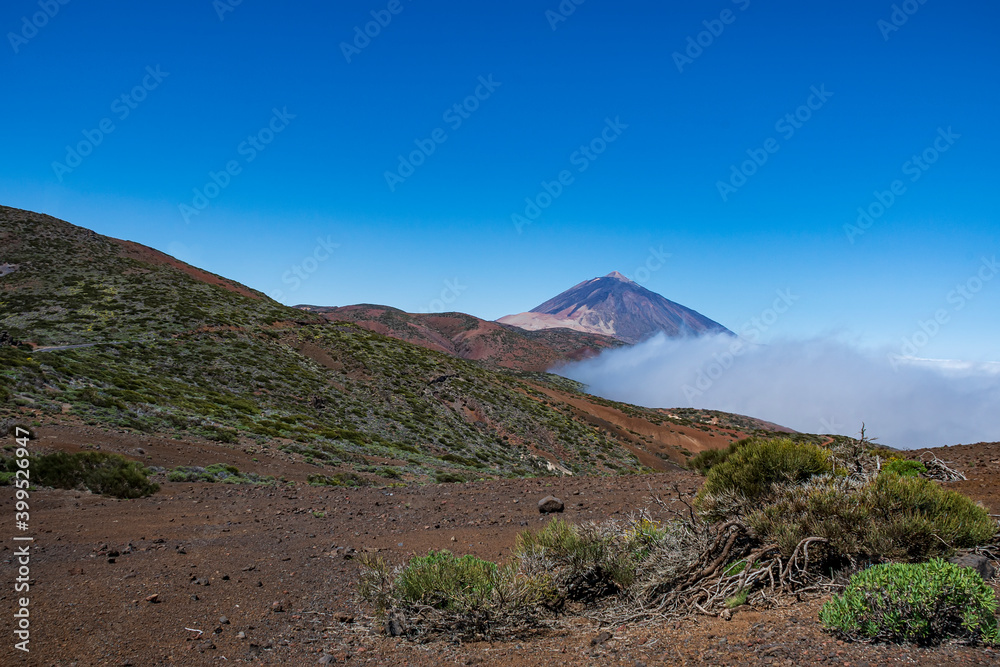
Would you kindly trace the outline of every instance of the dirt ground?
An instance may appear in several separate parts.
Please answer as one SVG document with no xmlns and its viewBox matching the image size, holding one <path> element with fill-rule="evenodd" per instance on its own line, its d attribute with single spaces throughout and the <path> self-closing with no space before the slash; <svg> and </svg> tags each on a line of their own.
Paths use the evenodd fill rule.
<svg viewBox="0 0 1000 667">
<path fill-rule="evenodd" d="M 550 493 L 566 501 L 565 518 L 572 521 L 603 520 L 649 506 L 651 493 L 664 494 L 675 481 L 685 490 L 696 490 L 701 478 L 687 471 L 615 478 L 557 478 L 360 489 L 312 487 L 302 482 L 315 468 L 273 450 L 248 451 L 214 443 L 106 432 L 93 426 L 42 426 L 32 448 L 75 450 L 96 445 L 162 467 L 230 462 L 245 471 L 287 476 L 296 486 L 264 487 L 216 484 L 164 483 L 159 493 L 141 500 L 113 500 L 83 492 L 37 489 L 31 497 L 30 654 L 13 650 L 14 579 L 16 571 L 13 487 L 1 487 L 3 586 L 0 590 L 3 665 L 216 665 L 250 662 L 269 664 L 484 665 L 875 665 L 1000 664 L 1000 650 L 954 646 L 923 648 L 842 643 L 822 632 L 816 616 L 823 599 L 807 600 L 769 611 L 739 608 L 730 621 L 707 616 L 683 623 L 605 628 L 585 619 L 570 618 L 532 637 L 487 643 L 415 643 L 381 635 L 355 596 L 359 554 L 376 551 L 394 563 L 433 548 L 497 559 L 507 555 L 519 530 L 543 525 L 535 503 Z M 992 513 L 1000 513 L 1000 443 L 933 449 L 940 458 L 954 462 L 970 479 L 951 486 L 984 503 Z"/>
</svg>

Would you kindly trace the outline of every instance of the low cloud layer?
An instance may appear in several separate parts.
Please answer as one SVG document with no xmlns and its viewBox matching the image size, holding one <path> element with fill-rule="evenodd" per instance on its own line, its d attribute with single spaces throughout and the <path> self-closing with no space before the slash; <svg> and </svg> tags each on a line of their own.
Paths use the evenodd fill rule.
<svg viewBox="0 0 1000 667">
<path fill-rule="evenodd" d="M 672 339 L 661 335 L 635 346 L 606 351 L 598 357 L 558 369 L 558 373 L 587 384 L 591 393 L 608 398 L 650 407 L 692 407 L 738 413 L 771 421 L 804 432 L 856 435 L 864 421 L 867 433 L 890 447 L 907 448 L 1000 440 L 1000 364 L 980 364 L 903 358 L 884 352 L 863 350 L 837 340 L 784 341 L 763 345 L 749 344 L 725 335 Z"/>
</svg>

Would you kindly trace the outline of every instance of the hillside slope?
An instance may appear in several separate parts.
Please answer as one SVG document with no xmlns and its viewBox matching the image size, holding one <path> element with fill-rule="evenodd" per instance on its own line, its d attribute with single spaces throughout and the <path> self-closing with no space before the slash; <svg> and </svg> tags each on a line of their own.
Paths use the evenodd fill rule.
<svg viewBox="0 0 1000 667">
<path fill-rule="evenodd" d="M 594 356 L 605 349 L 621 346 L 622 342 L 612 337 L 563 329 L 528 331 L 455 312 L 427 314 L 413 314 L 385 306 L 363 304 L 341 307 L 297 306 L 309 312 L 322 314 L 328 321 L 352 322 L 371 331 L 466 359 L 487 362 L 501 367 L 529 371 L 546 371 L 557 365 Z"/>
<path fill-rule="evenodd" d="M 47 423 L 90 424 L 112 429 L 227 443 L 244 451 L 279 450 L 295 461 L 316 467 L 316 475 L 348 474 L 347 479 L 459 480 L 486 477 L 549 474 L 606 474 L 666 468 L 705 448 L 720 447 L 754 429 L 739 421 L 708 423 L 682 415 L 618 404 L 586 395 L 577 384 L 560 377 L 487 365 L 385 336 L 349 322 L 327 322 L 323 317 L 278 304 L 260 293 L 136 244 L 111 239 L 47 216 L 2 207 L 0 217 L 0 314 L 0 330 L 38 346 L 85 346 L 47 351 L 27 346 L 0 345 L 0 414 Z"/>
</svg>

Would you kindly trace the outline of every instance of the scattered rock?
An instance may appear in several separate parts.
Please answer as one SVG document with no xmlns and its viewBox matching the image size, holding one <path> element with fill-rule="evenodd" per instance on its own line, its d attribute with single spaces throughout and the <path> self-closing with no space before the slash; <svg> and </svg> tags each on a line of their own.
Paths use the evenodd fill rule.
<svg viewBox="0 0 1000 667">
<path fill-rule="evenodd" d="M 219 623 L 222 625 L 226 625 L 230 624 L 230 620 L 225 616 L 221 616 L 219 619 Z"/>
<path fill-rule="evenodd" d="M 335 618 L 338 622 L 345 623 L 353 623 L 355 619 L 354 615 L 344 612 L 340 612 L 335 614 Z"/>
<path fill-rule="evenodd" d="M 284 607 L 282 601 L 276 601 L 272 603 L 271 608 L 272 612 L 284 612 Z"/>
<path fill-rule="evenodd" d="M 246 638 L 246 636 L 245 632 L 241 631 L 237 634 L 237 638 L 242 640 Z"/>
<path fill-rule="evenodd" d="M 160 600 L 158 594 L 151 594 L 145 598 L 145 601 L 155 604 L 160 602 Z"/>
<path fill-rule="evenodd" d="M 387 620 L 386 630 L 390 636 L 395 637 L 403 636 L 406 632 L 406 627 L 404 619 L 399 614 L 394 614 Z"/>
<path fill-rule="evenodd" d="M 950 558 L 949 562 L 959 566 L 973 569 L 978 572 L 985 582 L 992 579 L 995 574 L 995 570 L 989 559 L 984 556 L 976 554 L 967 554 Z"/>
<path fill-rule="evenodd" d="M 560 513 L 564 511 L 564 503 L 559 499 L 551 495 L 544 498 L 538 502 L 538 511 L 543 514 L 554 513 Z"/>
<path fill-rule="evenodd" d="M 613 636 L 612 634 L 606 631 L 603 631 L 595 637 L 591 639 L 590 644 L 592 646 L 598 646 L 603 644 L 612 638 Z"/>
</svg>

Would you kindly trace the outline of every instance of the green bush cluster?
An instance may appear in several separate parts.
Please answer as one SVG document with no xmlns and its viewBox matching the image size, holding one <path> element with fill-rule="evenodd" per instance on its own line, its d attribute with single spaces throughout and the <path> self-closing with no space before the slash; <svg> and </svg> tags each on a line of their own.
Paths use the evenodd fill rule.
<svg viewBox="0 0 1000 667">
<path fill-rule="evenodd" d="M 750 502 L 762 499 L 770 493 L 774 486 L 781 484 L 800 484 L 817 475 L 832 472 L 833 468 L 828 451 L 812 444 L 796 442 L 786 438 L 763 440 L 751 439 L 736 447 L 719 462 L 709 468 L 706 480 L 698 496 L 699 502 L 712 495 L 736 494 Z"/>
<path fill-rule="evenodd" d="M 591 601 L 623 590 L 634 582 L 639 561 L 659 536 L 651 525 L 630 531 L 616 530 L 614 526 L 578 526 L 554 517 L 540 532 L 524 531 L 516 538 L 514 555 L 523 562 L 535 562 L 538 567 L 554 574 L 556 586 L 565 597 L 572 600 Z"/>
<path fill-rule="evenodd" d="M 236 466 L 219 463 L 205 467 L 189 466 L 180 466 L 170 471 L 167 476 L 167 480 L 171 482 L 207 482 L 211 483 L 218 482 L 230 484 L 251 484 L 266 485 L 273 484 L 276 479 L 272 476 L 264 476 L 253 473 L 241 473 Z"/>
<path fill-rule="evenodd" d="M 117 454 L 97 452 L 82 452 L 74 454 L 56 452 L 33 458 L 30 465 L 32 481 L 44 486 L 66 489 L 84 488 L 92 492 L 114 497 L 128 499 L 148 496 L 159 490 L 159 486 L 148 479 L 149 470 L 141 464 Z"/>
<path fill-rule="evenodd" d="M 352 472 L 340 472 L 330 476 L 318 474 L 309 475 L 307 480 L 310 485 L 319 486 L 354 487 L 370 486 L 371 482 L 362 476 Z"/>
<path fill-rule="evenodd" d="M 377 618 L 396 624 L 387 628 L 391 633 L 413 636 L 447 635 L 456 638 L 495 638 L 502 633 L 515 632 L 532 625 L 538 617 L 541 606 L 554 594 L 548 577 L 544 575 L 529 577 L 520 573 L 516 564 L 498 564 L 469 555 L 457 556 L 446 550 L 432 551 L 425 556 L 414 557 L 402 567 L 393 572 L 384 559 L 377 557 L 363 559 L 359 590 L 360 596 L 374 606 Z"/>
<path fill-rule="evenodd" d="M 848 639 L 914 643 L 924 645 L 935 645 L 951 639 L 995 645 L 1000 643 L 1000 632 L 996 618 L 997 600 L 993 591 L 973 569 L 960 567 L 936 558 L 928 562 L 917 564 L 885 564 L 872 567 L 853 576 L 843 594 L 835 596 L 822 607 L 819 618 L 826 628 Z"/>
<path fill-rule="evenodd" d="M 890 458 L 881 469 L 880 474 L 884 475 L 891 474 L 907 477 L 915 477 L 923 474 L 927 472 L 926 466 L 919 461 L 897 458 Z"/>
<path fill-rule="evenodd" d="M 871 560 L 885 559 L 915 561 L 950 553 L 956 548 L 971 547 L 987 543 L 995 536 L 997 526 L 987 511 L 965 496 L 922 478 L 883 474 L 868 483 L 854 484 L 844 479 L 828 476 L 802 486 L 787 488 L 763 507 L 748 513 L 747 523 L 764 542 L 776 542 L 785 556 L 790 556 L 801 539 L 814 536 L 828 539 L 827 543 L 815 548 L 823 553 L 826 560 L 857 556 Z"/>
</svg>

